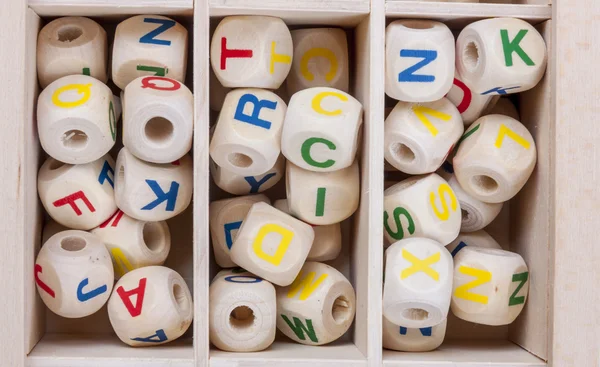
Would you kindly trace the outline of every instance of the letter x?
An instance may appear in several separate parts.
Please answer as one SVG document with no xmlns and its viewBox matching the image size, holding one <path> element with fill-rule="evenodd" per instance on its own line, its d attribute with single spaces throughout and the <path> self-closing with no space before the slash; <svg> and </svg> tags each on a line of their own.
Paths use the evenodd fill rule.
<svg viewBox="0 0 600 367">
<path fill-rule="evenodd" d="M 440 253 L 438 252 L 430 256 L 423 260 L 418 258 L 405 249 L 402 249 L 402 257 L 412 263 L 412 265 L 401 272 L 401 279 L 404 279 L 418 272 L 423 272 L 429 276 L 436 281 L 439 281 L 439 273 L 429 266 L 436 263 L 440 260 Z"/>
</svg>

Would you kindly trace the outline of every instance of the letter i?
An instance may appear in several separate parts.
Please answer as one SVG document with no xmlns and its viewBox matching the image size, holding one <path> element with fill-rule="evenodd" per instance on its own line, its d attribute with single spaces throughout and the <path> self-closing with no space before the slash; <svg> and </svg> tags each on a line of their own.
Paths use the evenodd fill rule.
<svg viewBox="0 0 600 367">
<path fill-rule="evenodd" d="M 316 207 L 315 216 L 320 217 L 324 215 L 325 200 L 326 192 L 326 188 L 322 187 L 321 187 L 317 189 L 317 194 Z"/>
</svg>

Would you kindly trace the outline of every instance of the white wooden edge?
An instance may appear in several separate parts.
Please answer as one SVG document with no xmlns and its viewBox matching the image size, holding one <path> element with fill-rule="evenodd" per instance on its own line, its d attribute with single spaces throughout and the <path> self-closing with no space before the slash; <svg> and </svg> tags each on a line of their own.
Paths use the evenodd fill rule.
<svg viewBox="0 0 600 367">
<path fill-rule="evenodd" d="M 149 14 L 158 13 L 166 15 L 171 14 L 192 14 L 193 10 L 193 0 L 84 0 L 80 1 L 74 0 L 29 0 L 28 4 L 39 16 L 60 16 L 66 14 L 74 16 L 116 16 L 138 14 Z"/>
</svg>

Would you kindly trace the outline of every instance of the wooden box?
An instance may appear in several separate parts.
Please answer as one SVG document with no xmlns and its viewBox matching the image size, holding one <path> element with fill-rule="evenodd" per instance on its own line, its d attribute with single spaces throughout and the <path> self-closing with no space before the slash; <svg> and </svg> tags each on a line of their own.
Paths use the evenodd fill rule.
<svg viewBox="0 0 600 367">
<path fill-rule="evenodd" d="M 596 211 L 600 208 L 599 173 L 600 150 L 595 146 L 600 127 L 594 120 L 599 89 L 596 76 L 586 71 L 596 67 L 594 58 L 600 45 L 591 23 L 600 17 L 600 6 L 593 0 L 546 0 L 482 1 L 478 4 L 423 1 L 381 0 L 31 0 L 6 0 L 0 14 L 0 78 L 5 86 L 0 91 L 0 105 L 3 111 L 0 157 L 0 176 L 3 183 L 0 229 L 0 310 L 0 367 L 119 366 L 143 367 L 174 366 L 428 366 L 590 366 L 598 364 L 599 297 L 594 288 L 600 281 L 600 272 L 593 272 L 600 254 L 595 245 Z M 166 265 L 183 274 L 194 294 L 195 317 L 192 329 L 182 339 L 162 347 L 133 349 L 121 343 L 111 331 L 105 311 L 83 320 L 66 320 L 50 314 L 38 298 L 33 281 L 33 266 L 42 228 L 42 211 L 36 192 L 36 173 L 44 158 L 37 138 L 35 111 L 38 88 L 35 58 L 37 34 L 43 24 L 56 16 L 77 15 L 88 16 L 100 21 L 111 34 L 119 21 L 134 14 L 160 14 L 172 16 L 186 26 L 191 35 L 187 85 L 193 89 L 195 100 L 194 167 L 195 189 L 193 208 L 170 223 L 178 239 Z M 351 92 L 365 107 L 363 141 L 361 149 L 361 207 L 345 225 L 346 247 L 337 264 L 349 277 L 357 293 L 357 311 L 354 325 L 342 339 L 326 347 L 308 347 L 281 338 L 265 352 L 238 354 L 218 351 L 208 342 L 208 285 L 214 271 L 208 228 L 208 201 L 218 195 L 210 184 L 208 148 L 209 110 L 209 47 L 211 31 L 221 17 L 237 14 L 278 15 L 291 27 L 318 25 L 342 26 L 348 32 L 351 60 Z M 520 113 L 538 145 L 538 165 L 530 181 L 515 199 L 497 227 L 510 248 L 524 255 L 532 273 L 529 302 L 520 318 L 509 327 L 483 327 L 451 319 L 446 342 L 436 351 L 429 353 L 400 353 L 381 349 L 383 245 L 383 207 L 384 33 L 386 24 L 393 19 L 420 18 L 441 20 L 457 31 L 474 20 L 500 16 L 518 17 L 535 24 L 547 41 L 550 62 L 544 80 L 534 89 L 520 95 Z"/>
</svg>

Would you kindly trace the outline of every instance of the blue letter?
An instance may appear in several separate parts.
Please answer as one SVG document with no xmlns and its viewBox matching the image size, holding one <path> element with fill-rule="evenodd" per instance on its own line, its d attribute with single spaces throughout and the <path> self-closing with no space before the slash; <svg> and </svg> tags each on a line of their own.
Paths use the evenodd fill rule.
<svg viewBox="0 0 600 367">
<path fill-rule="evenodd" d="M 108 176 L 109 171 L 114 177 L 114 171 L 113 169 L 108 162 L 109 161 L 104 161 L 104 163 L 98 179 L 99 182 L 102 186 L 106 180 L 114 189 L 114 184 L 113 180 Z"/>
<path fill-rule="evenodd" d="M 224 224 L 225 238 L 226 244 L 229 250 L 230 249 L 231 249 L 233 242 L 232 238 L 231 231 L 239 229 L 241 227 L 242 221 L 238 221 L 236 222 L 232 222 Z"/>
<path fill-rule="evenodd" d="M 86 278 L 79 283 L 77 290 L 77 297 L 80 302 L 84 302 L 101 294 L 106 292 L 107 290 L 107 285 L 104 285 L 97 288 L 89 292 L 85 293 L 83 293 L 83 288 L 88 285 L 88 278 Z"/>
<path fill-rule="evenodd" d="M 262 279 L 252 276 L 237 275 L 233 276 L 234 275 L 225 277 L 225 280 L 229 282 L 238 283 L 257 283 L 262 281 Z M 235 279 L 246 279 L 246 281 L 240 281 Z"/>
<path fill-rule="evenodd" d="M 484 95 L 486 95 L 495 92 L 499 95 L 505 95 L 508 93 L 505 91 L 512 89 L 521 88 L 521 86 L 516 86 L 512 87 L 506 87 L 508 88 L 497 87 L 489 90 L 481 94 Z"/>
<path fill-rule="evenodd" d="M 398 78 L 398 82 L 431 82 L 435 81 L 435 76 L 431 75 L 415 75 L 414 73 L 432 62 L 437 58 L 437 51 L 433 50 L 412 50 L 404 49 L 400 51 L 400 57 L 423 58 L 423 60 L 410 67 L 399 73 Z"/>
<path fill-rule="evenodd" d="M 425 336 L 431 336 L 432 334 L 432 327 L 428 327 L 424 328 L 421 328 L 419 329 L 422 335 Z M 402 335 L 406 335 L 407 333 L 407 328 L 400 326 L 400 334 Z"/>
<path fill-rule="evenodd" d="M 455 257 L 456 254 L 465 247 L 468 245 L 462 241 L 454 248 L 454 249 L 451 253 L 452 257 Z"/>
<path fill-rule="evenodd" d="M 131 340 L 143 342 L 148 342 L 157 343 L 161 342 L 166 341 L 168 340 L 166 335 L 163 329 L 158 329 L 160 330 L 156 330 L 156 334 L 150 336 L 145 338 L 139 337 L 135 338 L 131 338 Z M 156 337 L 159 339 L 151 339 L 154 338 Z"/>
<path fill-rule="evenodd" d="M 143 210 L 149 210 L 153 209 L 157 206 L 164 201 L 167 201 L 166 207 L 165 211 L 174 211 L 175 206 L 178 193 L 179 185 L 176 181 L 172 181 L 169 191 L 166 194 L 155 180 L 150 180 L 146 179 L 145 181 L 155 194 L 157 199 L 140 209 Z"/>
<path fill-rule="evenodd" d="M 176 22 L 172 20 L 168 19 L 144 18 L 144 23 L 150 23 L 161 24 L 159 27 L 141 37 L 139 41 L 141 43 L 155 44 L 160 45 L 164 45 L 169 46 L 171 43 L 171 41 L 165 40 L 159 40 L 154 38 L 162 33 L 175 26 Z"/>
<path fill-rule="evenodd" d="M 276 110 L 277 102 L 266 100 L 260 100 L 255 96 L 251 94 L 244 94 L 239 100 L 235 112 L 234 119 L 267 129 L 270 129 L 271 123 L 268 121 L 263 120 L 258 117 L 262 108 L 266 108 Z M 252 103 L 254 106 L 251 115 L 244 114 L 244 108 L 247 103 Z"/>
<path fill-rule="evenodd" d="M 250 194 L 251 193 L 258 193 L 259 191 L 260 186 L 266 182 L 272 177 L 276 175 L 276 173 L 270 173 L 266 175 L 259 181 L 255 181 L 257 180 L 252 176 L 248 176 L 243 178 L 250 184 L 251 188 Z"/>
</svg>

